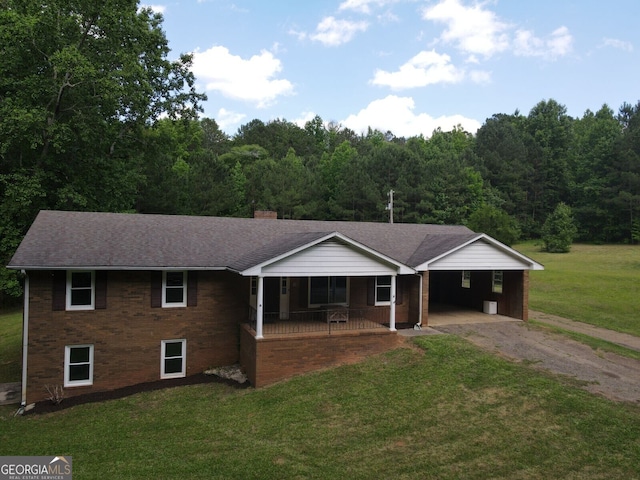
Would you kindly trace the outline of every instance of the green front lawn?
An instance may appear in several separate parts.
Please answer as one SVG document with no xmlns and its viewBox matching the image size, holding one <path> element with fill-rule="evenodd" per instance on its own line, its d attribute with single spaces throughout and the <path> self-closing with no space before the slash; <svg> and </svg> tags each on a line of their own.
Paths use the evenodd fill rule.
<svg viewBox="0 0 640 480">
<path fill-rule="evenodd" d="M 458 338 L 444 335 L 418 338 L 416 348 L 400 348 L 357 364 L 306 375 L 261 390 L 239 390 L 215 383 L 144 393 L 98 404 L 86 404 L 55 413 L 17 418 L 6 415 L 0 419 L 0 455 L 72 455 L 76 478 L 337 479 L 490 479 L 560 478 L 569 479 L 640 478 L 640 407 L 613 403 L 580 390 L 565 379 L 559 379 L 485 353 Z"/>
</svg>

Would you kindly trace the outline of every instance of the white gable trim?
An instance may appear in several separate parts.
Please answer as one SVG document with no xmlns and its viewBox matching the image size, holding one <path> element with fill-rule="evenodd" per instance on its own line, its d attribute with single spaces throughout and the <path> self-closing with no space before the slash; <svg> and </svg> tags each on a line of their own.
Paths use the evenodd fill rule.
<svg viewBox="0 0 640 480">
<path fill-rule="evenodd" d="M 337 232 L 334 232 L 240 272 L 244 276 L 323 276 L 328 275 L 361 276 L 405 274 L 416 274 L 414 269 L 363 245 Z M 332 252 L 336 252 L 341 258 L 332 261 Z"/>
<path fill-rule="evenodd" d="M 479 235 L 448 251 L 416 267 L 416 271 L 439 270 L 544 270 L 544 266 L 537 262 L 489 236 L 485 234 L 479 234 Z M 496 259 L 470 258 L 464 259 L 464 250 L 469 250 L 469 247 L 480 242 L 487 245 L 502 257 L 497 263 Z M 459 260 L 465 260 L 462 262 L 455 262 L 454 259 Z"/>
</svg>

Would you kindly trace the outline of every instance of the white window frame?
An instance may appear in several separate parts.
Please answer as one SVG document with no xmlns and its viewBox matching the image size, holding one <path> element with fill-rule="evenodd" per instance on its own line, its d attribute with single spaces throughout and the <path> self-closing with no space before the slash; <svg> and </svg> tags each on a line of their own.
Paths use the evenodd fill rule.
<svg viewBox="0 0 640 480">
<path fill-rule="evenodd" d="M 81 345 L 71 345 L 65 346 L 64 373 L 64 387 L 89 386 L 93 384 L 94 353 L 94 345 L 90 344 L 85 344 Z M 70 367 L 73 365 L 85 365 L 89 364 L 89 376 L 87 379 L 75 380 L 70 380 Z M 71 364 L 71 350 L 78 348 L 89 348 L 89 358 L 88 362 L 80 362 Z"/>
<path fill-rule="evenodd" d="M 332 275 L 334 276 L 309 277 L 308 282 L 308 307 L 318 307 L 328 305 L 346 306 L 347 307 L 349 306 L 350 290 L 350 277 L 339 275 Z M 335 302 L 328 301 L 324 303 L 311 303 L 311 286 L 312 280 L 319 278 L 328 278 L 328 291 L 331 284 L 331 278 L 346 278 L 346 289 L 345 302 Z"/>
<path fill-rule="evenodd" d="M 462 271 L 461 280 L 461 287 L 467 289 L 471 288 L 471 271 L 469 270 L 464 270 Z"/>
<path fill-rule="evenodd" d="M 186 376 L 186 339 L 174 339 L 170 340 L 161 340 L 161 363 L 160 365 L 161 379 L 181 378 Z M 170 358 L 180 358 L 182 361 L 182 367 L 180 372 L 165 373 L 165 360 Z M 172 343 L 181 343 L 181 355 L 173 357 L 166 357 L 166 345 Z"/>
<path fill-rule="evenodd" d="M 375 306 L 387 306 L 391 304 L 391 289 L 392 281 L 391 275 L 387 275 L 383 276 L 375 276 L 375 287 L 374 285 L 375 292 L 375 303 L 374 301 Z M 378 300 L 379 289 L 388 289 L 389 293 L 389 300 Z M 385 277 L 389 277 L 389 284 L 380 284 L 378 280 Z"/>
<path fill-rule="evenodd" d="M 492 278 L 492 293 L 503 294 L 504 279 L 503 270 L 499 270 L 497 271 L 493 271 Z"/>
<path fill-rule="evenodd" d="M 83 270 L 68 270 L 66 277 L 66 310 L 95 310 L 95 271 Z M 74 290 L 86 290 L 91 289 L 91 299 L 90 304 L 72 305 L 72 294 Z M 80 287 L 72 288 L 72 281 L 73 275 L 79 273 L 84 273 L 82 274 L 91 273 L 91 287 Z"/>
<path fill-rule="evenodd" d="M 163 271 L 162 280 L 162 308 L 187 307 L 187 271 L 180 271 L 172 270 L 170 271 Z M 182 302 L 167 302 L 167 288 L 176 289 L 182 288 Z M 182 273 L 182 287 L 172 286 L 167 287 L 167 274 L 173 274 L 176 273 Z"/>
</svg>

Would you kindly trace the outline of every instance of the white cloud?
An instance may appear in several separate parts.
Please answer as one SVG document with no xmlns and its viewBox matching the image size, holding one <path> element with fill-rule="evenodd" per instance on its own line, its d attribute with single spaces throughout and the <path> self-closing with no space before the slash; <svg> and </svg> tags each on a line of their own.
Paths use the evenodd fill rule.
<svg viewBox="0 0 640 480">
<path fill-rule="evenodd" d="M 215 119 L 221 130 L 222 130 L 228 133 L 230 127 L 233 127 L 240 124 L 240 123 L 246 116 L 245 114 L 229 111 L 223 108 L 220 108 L 215 118 Z"/>
<path fill-rule="evenodd" d="M 491 83 L 491 72 L 484 71 L 480 70 L 473 70 L 468 74 L 473 83 L 480 84 L 487 84 Z"/>
<path fill-rule="evenodd" d="M 349 42 L 357 32 L 364 31 L 368 28 L 368 23 L 363 21 L 357 22 L 337 19 L 334 17 L 330 16 L 325 18 L 317 25 L 315 33 L 310 35 L 311 39 L 322 43 L 327 46 L 337 46 L 341 44 Z"/>
<path fill-rule="evenodd" d="M 531 31 L 525 30 L 518 30 L 515 35 L 514 44 L 514 54 L 521 56 L 525 56 L 540 57 L 548 59 L 554 59 L 560 56 L 567 55 L 572 50 L 573 38 L 566 27 L 562 26 L 554 31 L 548 38 L 544 39 L 536 37 Z"/>
<path fill-rule="evenodd" d="M 294 29 L 290 29 L 287 33 L 293 36 L 298 38 L 297 39 L 301 41 L 307 38 L 307 34 L 306 32 Z"/>
<path fill-rule="evenodd" d="M 422 87 L 433 84 L 446 83 L 459 83 L 464 77 L 464 71 L 458 69 L 452 64 L 449 55 L 443 54 L 439 54 L 433 51 L 423 51 L 417 54 L 395 72 L 389 72 L 381 70 L 377 70 L 371 83 L 375 85 L 387 86 L 395 90 L 411 88 Z"/>
<path fill-rule="evenodd" d="M 390 130 L 395 136 L 407 137 L 421 135 L 429 137 L 435 129 L 440 128 L 444 131 L 450 131 L 459 124 L 467 131 L 475 134 L 482 124 L 478 121 L 459 115 L 443 116 L 434 118 L 425 113 L 416 114 L 414 100 L 410 97 L 401 97 L 390 95 L 385 98 L 373 101 L 364 109 L 340 122 L 344 126 L 353 130 L 357 133 L 367 132 L 368 127 L 385 132 Z"/>
<path fill-rule="evenodd" d="M 423 18 L 429 20 L 446 24 L 446 28 L 440 37 L 443 42 L 455 44 L 461 50 L 470 54 L 479 54 L 488 57 L 508 49 L 509 45 L 508 32 L 510 25 L 500 20 L 494 12 L 484 9 L 482 3 L 467 7 L 461 4 L 460 0 L 444 0 L 433 6 L 423 8 Z"/>
<path fill-rule="evenodd" d="M 371 10 L 370 6 L 373 5 L 377 7 L 382 7 L 391 4 L 396 3 L 400 0 L 346 0 L 340 4 L 339 9 L 340 11 L 345 10 L 351 10 L 366 14 L 370 14 Z"/>
<path fill-rule="evenodd" d="M 573 38 L 568 29 L 562 25 L 545 38 L 539 38 L 531 31 L 523 29 L 514 30 L 515 26 L 501 19 L 492 11 L 486 8 L 486 2 L 481 3 L 477 2 L 470 6 L 463 5 L 461 0 L 441 0 L 438 4 L 423 8 L 423 19 L 445 24 L 445 29 L 439 38 L 441 42 L 454 45 L 461 51 L 468 55 L 468 63 L 478 63 L 477 55 L 489 58 L 496 54 L 512 50 L 514 54 L 519 56 L 538 57 L 550 60 L 566 55 L 571 52 L 573 45 Z"/>
<path fill-rule="evenodd" d="M 204 82 L 206 91 L 216 91 L 227 97 L 253 103 L 259 108 L 264 108 L 274 103 L 278 97 L 285 95 L 291 95 L 295 92 L 292 83 L 285 79 L 274 78 L 282 69 L 281 62 L 270 52 L 263 50 L 258 54 L 246 59 L 231 54 L 227 48 L 220 46 L 215 46 L 203 52 L 196 51 L 193 55 L 193 66 L 192 70 L 199 82 Z"/>
<path fill-rule="evenodd" d="M 633 52 L 634 48 L 632 43 L 630 42 L 617 39 L 609 38 L 604 38 L 602 46 L 614 48 L 629 52 Z"/>
</svg>

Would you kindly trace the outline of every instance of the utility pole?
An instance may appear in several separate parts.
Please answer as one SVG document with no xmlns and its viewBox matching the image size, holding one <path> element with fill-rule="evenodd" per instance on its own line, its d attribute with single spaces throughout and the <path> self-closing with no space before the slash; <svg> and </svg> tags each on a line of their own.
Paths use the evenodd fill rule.
<svg viewBox="0 0 640 480">
<path fill-rule="evenodd" d="M 390 212 L 389 223 L 393 224 L 393 197 L 394 191 L 391 189 L 388 193 L 388 200 L 389 198 L 388 204 L 386 208 Z"/>
</svg>

